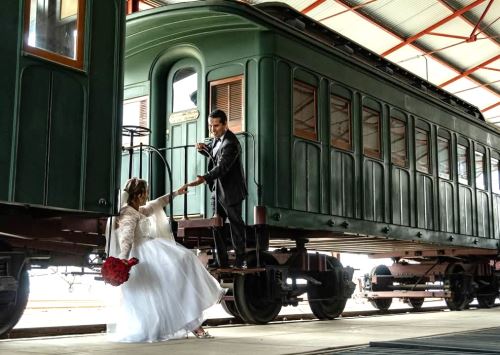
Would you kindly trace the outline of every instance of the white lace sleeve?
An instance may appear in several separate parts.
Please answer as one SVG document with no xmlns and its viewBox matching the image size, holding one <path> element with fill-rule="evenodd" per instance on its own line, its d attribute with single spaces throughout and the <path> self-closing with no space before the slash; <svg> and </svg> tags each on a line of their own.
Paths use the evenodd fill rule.
<svg viewBox="0 0 500 355">
<path fill-rule="evenodd" d="M 120 250 L 119 259 L 128 259 L 132 246 L 134 239 L 135 230 L 140 216 L 136 211 L 131 208 L 123 208 L 120 213 L 119 224 L 117 231 L 120 246 Z"/>
<path fill-rule="evenodd" d="M 154 200 L 148 202 L 145 206 L 141 206 L 138 211 L 147 216 L 151 216 L 152 215 L 157 211 L 161 209 L 169 203 L 170 203 L 170 194 L 166 194 Z M 173 193 L 173 197 L 177 196 L 177 192 L 175 190 Z"/>
</svg>

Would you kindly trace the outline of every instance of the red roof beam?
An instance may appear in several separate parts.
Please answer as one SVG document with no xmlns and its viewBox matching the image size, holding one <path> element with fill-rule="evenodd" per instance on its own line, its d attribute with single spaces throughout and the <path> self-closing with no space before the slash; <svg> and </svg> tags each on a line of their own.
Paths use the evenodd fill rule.
<svg viewBox="0 0 500 355">
<path fill-rule="evenodd" d="M 495 71 L 499 71 L 500 73 L 500 68 L 483 67 L 482 69 Z"/>
<path fill-rule="evenodd" d="M 435 29 L 439 27 L 457 17 L 477 6 L 484 2 L 486 0 L 476 0 L 476 1 L 461 9 L 454 12 L 450 15 L 429 27 L 410 37 L 399 44 L 381 54 L 384 57 L 405 46 L 415 41 L 425 35 L 430 33 Z"/>
<path fill-rule="evenodd" d="M 498 55 L 472 68 L 467 70 L 462 73 L 439 85 L 441 88 L 454 82 L 464 77 L 468 76 L 472 73 L 479 69 L 483 68 L 487 65 L 495 61 L 500 58 L 500 55 Z"/>
<path fill-rule="evenodd" d="M 498 20 L 500 19 L 500 17 L 498 17 L 484 28 L 479 28 L 480 24 L 476 24 L 476 25 L 472 22 L 466 17 L 465 16 L 461 16 L 462 19 L 466 22 L 472 27 L 477 26 L 480 30 L 476 35 L 476 36 L 484 31 L 491 26 Z M 457 10 L 451 6 L 444 0 L 436 0 L 440 3 L 447 8 L 451 12 L 453 12 Z M 485 37 L 489 39 L 490 39 L 492 43 L 498 46 L 500 46 L 500 44 L 492 37 Z"/>
<path fill-rule="evenodd" d="M 315 2 L 308 6 L 300 12 L 303 12 L 301 13 L 306 14 L 314 9 L 326 1 L 327 0 L 316 0 Z"/>
<path fill-rule="evenodd" d="M 494 0 L 490 0 L 490 1 L 487 6 L 483 13 L 474 27 L 474 28 L 469 36 L 471 40 L 473 39 L 475 40 L 477 36 L 475 33 L 477 30 L 480 24 L 490 8 Z"/>
<path fill-rule="evenodd" d="M 500 101 L 496 102 L 496 103 L 485 108 L 481 110 L 481 112 L 485 112 L 494 108 L 500 105 Z"/>
<path fill-rule="evenodd" d="M 455 38 L 459 39 L 468 40 L 470 37 L 461 36 L 448 34 L 441 33 L 435 32 L 429 32 L 428 35 L 439 36 L 444 37 Z"/>
</svg>

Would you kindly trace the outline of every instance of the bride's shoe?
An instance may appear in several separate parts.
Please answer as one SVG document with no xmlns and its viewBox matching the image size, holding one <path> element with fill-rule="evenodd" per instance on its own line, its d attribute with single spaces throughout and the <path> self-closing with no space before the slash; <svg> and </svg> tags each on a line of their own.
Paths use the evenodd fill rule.
<svg viewBox="0 0 500 355">
<path fill-rule="evenodd" d="M 196 330 L 191 332 L 196 336 L 196 338 L 201 339 L 213 339 L 214 337 L 206 331 L 202 329 L 203 330 Z"/>
</svg>

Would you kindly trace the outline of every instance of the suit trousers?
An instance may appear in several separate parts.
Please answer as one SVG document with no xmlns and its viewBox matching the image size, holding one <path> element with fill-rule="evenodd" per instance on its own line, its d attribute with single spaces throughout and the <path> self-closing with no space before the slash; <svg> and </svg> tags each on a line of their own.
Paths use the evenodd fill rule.
<svg viewBox="0 0 500 355">
<path fill-rule="evenodd" d="M 246 236 L 245 228 L 245 224 L 242 218 L 242 201 L 236 204 L 232 205 L 224 205 L 219 199 L 217 206 L 217 214 L 224 220 L 228 218 L 230 226 L 232 244 L 235 251 L 237 257 L 241 257 L 245 254 Z M 215 214 L 215 194 L 212 194 L 211 201 L 212 210 L 213 210 Z"/>
</svg>

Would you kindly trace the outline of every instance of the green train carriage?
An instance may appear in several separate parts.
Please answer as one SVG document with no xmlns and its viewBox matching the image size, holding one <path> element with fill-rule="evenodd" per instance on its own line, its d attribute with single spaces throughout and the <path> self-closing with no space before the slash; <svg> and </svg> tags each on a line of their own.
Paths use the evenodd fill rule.
<svg viewBox="0 0 500 355">
<path fill-rule="evenodd" d="M 63 265 L 98 267 L 105 243 L 104 233 L 107 217 L 117 213 L 116 203 L 120 184 L 121 144 L 121 120 L 123 84 L 123 41 L 125 26 L 125 3 L 120 0 L 95 0 L 60 1 L 16 0 L 3 2 L 0 14 L 0 27 L 3 39 L 0 43 L 0 63 L 2 67 L 0 105 L 0 336 L 6 334 L 17 322 L 23 313 L 29 296 L 29 269 Z"/>
<path fill-rule="evenodd" d="M 2 315 L 0 333 L 8 331 L 20 318 L 28 295 L 27 269 L 32 265 L 92 265 L 87 257 L 103 252 L 105 217 L 116 213 L 117 194 L 131 167 L 149 178 L 154 197 L 192 179 L 205 170 L 205 163 L 191 145 L 206 138 L 206 114 L 216 106 L 229 112 L 231 130 L 237 131 L 244 150 L 245 169 L 250 193 L 245 203 L 244 218 L 248 224 L 249 272 L 239 273 L 214 269 L 221 281 L 232 286 L 233 296 L 223 302 L 229 312 L 251 323 L 266 323 L 274 318 L 283 305 L 296 305 L 306 292 L 313 312 L 320 320 L 338 317 L 353 291 L 352 268 L 344 268 L 338 259 L 314 251 L 349 251 L 396 258 L 393 267 L 377 267 L 366 281 L 367 296 L 378 309 L 388 308 L 393 297 L 404 297 L 417 309 L 424 297 L 438 295 L 445 297 L 451 309 L 462 309 L 475 296 L 483 307 L 490 306 L 499 293 L 492 263 L 497 259 L 499 235 L 498 132 L 484 123 L 477 109 L 417 78 L 289 8 L 273 4 L 254 7 L 231 1 L 208 1 L 169 6 L 129 16 L 125 41 L 124 126 L 135 123 L 151 128 L 150 142 L 172 166 L 172 183 L 161 158 L 140 153 L 120 157 L 123 4 L 119 1 L 78 0 L 77 15 L 62 16 L 55 0 L 34 14 L 55 18 L 53 35 L 76 25 L 80 39 L 75 57 L 67 61 L 67 48 L 49 48 L 30 45 L 28 20 L 34 13 L 26 5 L 33 2 L 19 0 L 5 7 L 0 19 L 7 36 L 1 46 L 6 75 L 0 77 L 1 86 L 12 88 L 0 100 L 2 146 L 0 161 L 10 168 L 0 170 L 0 275 Z M 220 220 L 210 218 L 208 192 L 198 187 L 172 205 L 171 215 L 191 218 L 180 222 L 176 239 L 189 247 L 213 249 L 212 233 L 223 230 Z M 438 152 L 448 151 L 448 165 Z M 484 189 L 473 172 L 484 178 Z M 420 264 L 406 264 L 407 259 L 416 259 Z"/>
<path fill-rule="evenodd" d="M 364 253 L 399 260 L 391 268 L 379 266 L 366 281 L 366 295 L 378 309 L 387 309 L 393 297 L 405 298 L 417 309 L 425 297 L 444 297 L 451 309 L 462 309 L 475 297 L 485 306 L 491 306 L 498 294 L 498 283 L 491 265 L 498 255 L 500 232 L 498 166 L 500 141 L 498 131 L 485 123 L 478 109 L 443 91 L 331 31 L 284 5 L 266 4 L 255 7 L 233 2 L 216 1 L 174 5 L 130 16 L 127 25 L 125 64 L 125 100 L 144 100 L 150 107 L 151 144 L 164 149 L 174 170 L 174 185 L 180 185 L 205 172 L 205 163 L 192 146 L 206 137 L 208 112 L 217 107 L 229 112 L 229 127 L 238 134 L 243 147 L 249 192 L 245 205 L 250 264 L 268 271 L 236 275 L 219 271 L 220 280 L 233 286 L 234 299 L 226 301 L 226 309 L 251 323 L 264 323 L 273 319 L 282 305 L 297 304 L 300 295 L 307 291 L 314 314 L 319 318 L 334 318 L 339 315 L 352 291 L 351 271 L 333 257 L 306 252 L 318 250 Z M 179 223 L 178 240 L 191 247 L 210 248 L 212 232 L 220 228 L 222 222 L 211 218 L 206 191 L 198 188 L 174 203 L 174 213 L 191 217 Z M 160 163 L 153 161 L 151 167 L 154 193 L 164 193 L 167 180 Z M 307 279 L 307 287 L 298 286 L 296 279 Z M 418 266 L 406 263 L 409 258 L 419 261 Z M 286 284 L 286 278 L 294 279 L 292 286 Z M 182 88 L 190 76 L 191 86 Z"/>
</svg>

